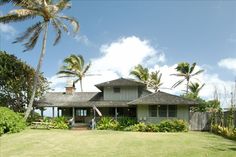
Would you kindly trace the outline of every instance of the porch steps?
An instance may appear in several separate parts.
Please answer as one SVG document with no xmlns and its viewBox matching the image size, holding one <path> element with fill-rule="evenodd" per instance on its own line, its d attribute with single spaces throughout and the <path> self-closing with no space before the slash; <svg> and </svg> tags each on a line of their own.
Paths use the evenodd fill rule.
<svg viewBox="0 0 236 157">
<path fill-rule="evenodd" d="M 89 128 L 87 124 L 78 124 L 74 125 L 71 129 L 72 130 L 79 130 L 77 131 L 84 130 L 89 130 Z"/>
</svg>

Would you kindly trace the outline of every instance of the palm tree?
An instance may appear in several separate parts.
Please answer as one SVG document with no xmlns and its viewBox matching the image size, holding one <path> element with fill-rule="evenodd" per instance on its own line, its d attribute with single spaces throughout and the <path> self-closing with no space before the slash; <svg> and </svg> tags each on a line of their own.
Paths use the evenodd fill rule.
<svg viewBox="0 0 236 157">
<path fill-rule="evenodd" d="M 35 97 L 35 93 L 37 89 L 38 82 L 38 78 L 45 53 L 48 29 L 50 23 L 56 31 L 56 37 L 54 41 L 53 45 L 56 45 L 59 41 L 61 39 L 62 31 L 68 33 L 68 29 L 66 24 L 63 24 L 64 20 L 70 23 L 73 27 L 73 32 L 78 32 L 79 28 L 79 23 L 72 17 L 70 17 L 60 14 L 63 10 L 70 8 L 69 0 L 57 0 L 59 1 L 51 0 L 0 0 L 0 5 L 11 2 L 11 3 L 19 8 L 15 10 L 11 10 L 7 15 L 0 16 L 0 23 L 5 23 L 18 22 L 23 21 L 29 19 L 33 19 L 37 17 L 41 17 L 42 19 L 28 28 L 22 35 L 18 37 L 14 43 L 21 42 L 25 42 L 24 45 L 26 49 L 24 51 L 32 50 L 35 46 L 38 40 L 41 33 L 43 32 L 43 38 L 42 47 L 37 67 L 35 76 L 34 77 L 34 81 L 32 93 L 30 101 L 27 109 L 25 113 L 25 119 L 27 119 L 32 109 L 33 102 Z"/>
<path fill-rule="evenodd" d="M 132 75 L 136 77 L 137 79 L 141 81 L 147 85 L 148 83 L 149 76 L 149 72 L 148 68 L 144 68 L 142 65 L 138 64 L 138 65 L 134 67 L 134 68 L 130 73 L 130 75 Z"/>
<path fill-rule="evenodd" d="M 149 74 L 148 87 L 153 88 L 156 93 L 160 87 L 163 83 L 161 83 L 162 72 L 161 74 L 160 71 L 154 71 L 156 72 L 151 72 L 150 76 Z"/>
<path fill-rule="evenodd" d="M 85 66 L 83 56 L 79 55 L 75 55 L 73 54 L 68 57 L 64 59 L 64 64 L 66 64 L 62 66 L 60 71 L 56 74 L 59 74 L 61 78 L 62 77 L 71 77 L 76 79 L 73 82 L 74 84 L 80 81 L 81 92 L 83 92 L 82 81 L 85 75 L 89 69 L 91 65 L 91 63 Z"/>
<path fill-rule="evenodd" d="M 193 73 L 194 69 L 195 69 L 196 63 L 193 63 L 190 67 L 190 64 L 186 62 L 183 62 L 179 63 L 175 69 L 178 70 L 176 71 L 180 73 L 175 74 L 171 74 L 173 75 L 181 77 L 182 77 L 184 78 L 180 80 L 175 83 L 172 87 L 173 88 L 177 87 L 178 86 L 186 80 L 187 81 L 186 88 L 186 92 L 188 95 L 189 88 L 189 84 L 190 80 L 192 77 L 197 75 L 203 72 L 205 70 L 198 70 L 198 71 Z"/>
<path fill-rule="evenodd" d="M 200 84 L 196 82 L 197 83 L 190 82 L 189 87 L 190 92 L 197 96 L 198 96 L 199 93 L 202 88 L 204 87 L 205 83 L 201 85 Z"/>
</svg>

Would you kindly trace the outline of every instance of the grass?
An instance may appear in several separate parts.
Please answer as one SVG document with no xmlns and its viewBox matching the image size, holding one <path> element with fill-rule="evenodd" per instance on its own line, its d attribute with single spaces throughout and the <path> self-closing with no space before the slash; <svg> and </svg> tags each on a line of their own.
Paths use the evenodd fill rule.
<svg viewBox="0 0 236 157">
<path fill-rule="evenodd" d="M 20 133 L 3 135 L 0 139 L 0 156 L 3 157 L 75 157 L 79 156 L 84 157 L 183 157 L 187 156 L 196 157 L 236 157 L 236 142 L 205 132 L 172 133 L 148 133 L 130 132 L 108 131 L 83 131 L 61 130 L 36 130 L 28 129 Z"/>
</svg>

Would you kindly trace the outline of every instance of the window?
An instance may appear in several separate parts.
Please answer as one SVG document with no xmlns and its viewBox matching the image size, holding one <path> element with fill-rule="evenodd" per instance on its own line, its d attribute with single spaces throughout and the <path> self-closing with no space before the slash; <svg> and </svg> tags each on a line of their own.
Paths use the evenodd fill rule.
<svg viewBox="0 0 236 157">
<path fill-rule="evenodd" d="M 159 108 L 159 117 L 167 117 L 167 105 L 161 105 Z"/>
<path fill-rule="evenodd" d="M 159 108 L 159 117 L 177 117 L 177 106 L 175 105 L 161 105 Z"/>
<path fill-rule="evenodd" d="M 157 106 L 155 105 L 150 105 L 149 108 L 149 116 L 152 117 L 157 117 Z"/>
<path fill-rule="evenodd" d="M 175 105 L 169 105 L 168 108 L 168 117 L 177 117 L 177 106 Z"/>
<path fill-rule="evenodd" d="M 85 109 L 77 109 L 76 111 L 76 115 L 81 116 L 87 116 L 87 110 Z"/>
<path fill-rule="evenodd" d="M 118 87 L 114 87 L 113 90 L 114 93 L 120 93 L 120 88 Z"/>
</svg>

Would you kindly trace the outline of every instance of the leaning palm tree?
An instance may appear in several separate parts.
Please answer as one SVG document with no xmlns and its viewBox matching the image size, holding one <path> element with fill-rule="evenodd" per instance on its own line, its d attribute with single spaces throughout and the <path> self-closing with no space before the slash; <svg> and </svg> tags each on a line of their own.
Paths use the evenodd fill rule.
<svg viewBox="0 0 236 157">
<path fill-rule="evenodd" d="M 142 65 L 138 64 L 138 65 L 134 67 L 134 68 L 130 73 L 130 75 L 132 75 L 136 77 L 137 79 L 141 81 L 147 85 L 148 83 L 149 76 L 149 72 L 148 68 L 144 68 Z"/>
<path fill-rule="evenodd" d="M 37 17 L 43 18 L 28 28 L 22 35 L 18 37 L 14 43 L 23 42 L 26 49 L 24 51 L 32 50 L 35 46 L 38 40 L 41 33 L 43 33 L 42 47 L 37 67 L 35 77 L 34 75 L 34 80 L 31 98 L 27 109 L 25 113 L 25 119 L 27 119 L 32 109 L 33 102 L 35 97 L 35 93 L 37 89 L 38 82 L 38 78 L 45 53 L 48 29 L 50 23 L 56 31 L 56 37 L 54 41 L 53 45 L 56 45 L 59 41 L 61 39 L 62 31 L 68 33 L 68 29 L 66 24 L 64 24 L 64 20 L 70 23 L 73 27 L 73 31 L 76 32 L 79 30 L 79 24 L 73 17 L 69 17 L 60 13 L 65 9 L 69 9 L 71 5 L 70 6 L 69 0 L 0 0 L 0 5 L 7 3 L 11 3 L 15 6 L 17 6 L 17 10 L 12 10 L 6 15 L 0 17 L 0 23 L 4 23 L 19 22 L 29 19 L 33 19 Z"/>
<path fill-rule="evenodd" d="M 154 71 L 156 72 L 151 72 L 150 76 L 149 74 L 148 87 L 153 88 L 156 93 L 160 87 L 163 83 L 161 81 L 162 73 L 159 72 L 161 71 Z"/>
<path fill-rule="evenodd" d="M 176 74 L 171 74 L 173 75 L 181 77 L 182 77 L 184 78 L 180 80 L 175 83 L 172 87 L 173 88 L 177 87 L 178 86 L 186 80 L 187 81 L 186 88 L 186 93 L 188 93 L 189 89 L 189 83 L 191 78 L 203 72 L 205 70 L 198 70 L 197 72 L 193 72 L 195 68 L 196 64 L 197 63 L 193 63 L 190 67 L 190 64 L 186 62 L 182 62 L 180 63 L 179 63 L 175 69 L 176 69 L 178 73 Z"/>
<path fill-rule="evenodd" d="M 73 82 L 73 84 L 76 84 L 79 80 L 80 82 L 81 92 L 83 92 L 83 90 L 82 81 L 85 76 L 91 65 L 91 63 L 85 66 L 83 56 L 79 55 L 75 55 L 73 54 L 68 57 L 64 59 L 64 64 L 66 64 L 62 66 L 60 71 L 57 74 L 61 77 L 70 77 L 76 79 Z"/>
<path fill-rule="evenodd" d="M 204 87 L 205 83 L 201 85 L 199 83 L 195 82 L 196 83 L 190 82 L 189 87 L 190 92 L 195 95 L 198 96 L 199 93 L 202 88 Z"/>
</svg>

